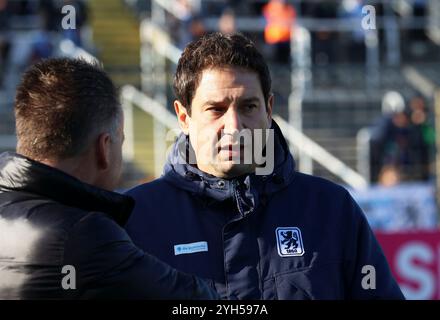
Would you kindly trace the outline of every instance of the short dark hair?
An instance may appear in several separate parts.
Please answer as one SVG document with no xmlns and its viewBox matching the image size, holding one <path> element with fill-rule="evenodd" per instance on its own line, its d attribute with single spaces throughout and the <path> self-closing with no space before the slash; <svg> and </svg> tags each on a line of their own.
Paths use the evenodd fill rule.
<svg viewBox="0 0 440 320">
<path fill-rule="evenodd" d="M 173 83 L 176 96 L 190 114 L 192 100 L 200 81 L 201 75 L 204 70 L 209 68 L 226 67 L 230 66 L 235 67 L 240 67 L 257 73 L 258 74 L 266 104 L 270 95 L 271 87 L 271 78 L 269 70 L 265 60 L 251 40 L 245 36 L 239 33 L 227 35 L 217 32 L 204 35 L 199 39 L 190 43 L 184 50 L 179 60 Z"/>
<path fill-rule="evenodd" d="M 24 74 L 22 80 L 17 89 L 15 104 L 16 127 L 18 143 L 17 152 L 34 159 L 62 159 L 77 156 L 89 147 L 96 135 L 107 129 L 112 135 L 116 130 L 118 121 L 122 113 L 117 91 L 111 80 L 98 64 L 90 63 L 80 59 L 59 58 L 45 60 L 30 67 Z"/>
</svg>

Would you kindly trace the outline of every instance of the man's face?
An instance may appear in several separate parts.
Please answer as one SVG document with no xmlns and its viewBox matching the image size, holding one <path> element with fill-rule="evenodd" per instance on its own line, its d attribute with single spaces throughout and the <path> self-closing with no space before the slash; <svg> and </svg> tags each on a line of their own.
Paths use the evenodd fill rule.
<svg viewBox="0 0 440 320">
<path fill-rule="evenodd" d="M 253 172 L 256 166 L 255 161 L 248 161 L 243 158 L 245 154 L 253 154 L 253 145 L 255 129 L 270 129 L 273 99 L 272 95 L 269 100 L 265 102 L 258 74 L 248 70 L 232 67 L 208 69 L 203 71 L 199 85 L 196 90 L 191 107 L 191 116 L 181 109 L 182 105 L 176 101 L 175 105 L 179 120 L 184 132 L 189 135 L 190 141 L 195 153 L 198 168 L 207 173 L 226 179 Z M 251 133 L 251 140 L 238 138 L 243 132 Z"/>
</svg>

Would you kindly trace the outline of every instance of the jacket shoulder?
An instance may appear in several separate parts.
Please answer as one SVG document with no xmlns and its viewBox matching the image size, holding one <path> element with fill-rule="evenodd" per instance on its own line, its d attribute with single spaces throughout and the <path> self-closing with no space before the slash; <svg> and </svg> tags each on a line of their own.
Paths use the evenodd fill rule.
<svg viewBox="0 0 440 320">
<path fill-rule="evenodd" d="M 145 198 L 145 195 L 164 194 L 162 193 L 171 189 L 179 190 L 177 188 L 167 181 L 162 177 L 159 178 L 154 180 L 146 183 L 141 184 L 130 189 L 125 192 L 125 194 L 130 196 L 139 201 L 139 199 Z"/>
<path fill-rule="evenodd" d="M 289 194 L 293 196 L 294 194 L 296 199 L 301 198 L 306 204 L 312 204 L 315 208 L 314 212 L 320 215 L 331 217 L 331 219 L 340 219 L 346 223 L 352 223 L 357 224 L 361 220 L 366 219 L 362 210 L 346 187 L 323 178 L 301 173 L 296 173 L 293 181 L 289 186 Z"/>
<path fill-rule="evenodd" d="M 79 220 L 88 214 L 88 212 L 84 210 L 66 205 L 49 198 L 22 192 L 10 192 L 3 194 L 0 201 L 9 203 L 10 205 L 0 208 L 0 213 L 3 218 L 15 220 L 16 219 L 26 219 L 30 224 L 44 228 L 48 230 L 53 229 L 63 229 L 68 230 Z"/>
</svg>

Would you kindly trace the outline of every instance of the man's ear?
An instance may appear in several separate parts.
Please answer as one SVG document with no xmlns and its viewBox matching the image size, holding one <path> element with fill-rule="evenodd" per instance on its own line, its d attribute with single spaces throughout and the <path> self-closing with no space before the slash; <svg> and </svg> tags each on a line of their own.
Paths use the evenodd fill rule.
<svg viewBox="0 0 440 320">
<path fill-rule="evenodd" d="M 267 115 L 270 126 L 268 127 L 271 127 L 272 121 L 272 113 L 274 101 L 274 96 L 275 95 L 271 94 L 270 95 L 267 102 Z"/>
<path fill-rule="evenodd" d="M 177 117 L 179 125 L 184 134 L 188 135 L 189 129 L 189 123 L 190 117 L 187 112 L 186 108 L 184 107 L 180 101 L 176 100 L 174 102 L 174 107 Z"/>
<path fill-rule="evenodd" d="M 111 144 L 112 142 L 111 137 L 109 133 L 103 133 L 98 136 L 98 139 L 96 145 L 96 153 L 97 165 L 100 170 L 104 170 L 108 169 L 110 165 L 111 151 Z"/>
</svg>

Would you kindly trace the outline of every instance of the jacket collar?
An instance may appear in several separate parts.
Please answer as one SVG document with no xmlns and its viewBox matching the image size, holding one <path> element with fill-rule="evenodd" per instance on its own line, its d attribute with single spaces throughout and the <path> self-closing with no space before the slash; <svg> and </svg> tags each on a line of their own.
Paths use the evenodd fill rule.
<svg viewBox="0 0 440 320">
<path fill-rule="evenodd" d="M 0 192 L 19 191 L 40 195 L 51 199 L 66 205 L 88 211 L 95 211 L 107 213 L 120 225 L 125 225 L 134 206 L 134 200 L 130 197 L 104 190 L 82 182 L 74 177 L 67 174 L 59 170 L 35 161 L 13 152 L 5 152 L 0 155 Z"/>
<path fill-rule="evenodd" d="M 274 134 L 275 142 L 274 146 L 275 158 L 275 167 L 272 173 L 265 176 L 257 175 L 254 173 L 244 176 L 228 180 L 219 178 L 201 171 L 196 167 L 188 164 L 186 155 L 193 153 L 188 137 L 182 133 L 177 139 L 165 165 L 164 174 L 164 179 L 168 181 L 177 187 L 207 198 L 214 202 L 233 199 L 241 215 L 246 215 L 254 211 L 260 203 L 264 204 L 268 196 L 284 188 L 292 182 L 294 175 L 295 163 L 280 129 L 276 123 L 272 120 L 272 129 L 274 129 Z"/>
</svg>

